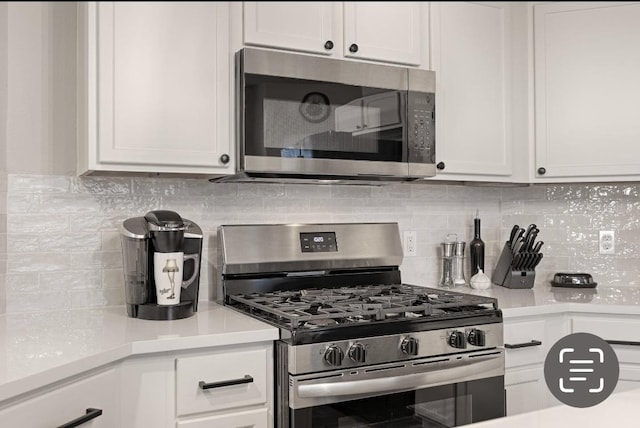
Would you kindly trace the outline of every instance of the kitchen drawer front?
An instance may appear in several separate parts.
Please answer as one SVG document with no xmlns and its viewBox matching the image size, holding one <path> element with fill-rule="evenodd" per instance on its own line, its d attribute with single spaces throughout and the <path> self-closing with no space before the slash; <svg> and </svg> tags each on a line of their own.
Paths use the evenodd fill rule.
<svg viewBox="0 0 640 428">
<path fill-rule="evenodd" d="M 596 316 L 574 316 L 572 319 L 572 333 L 584 332 L 593 334 L 605 340 L 610 342 L 616 353 L 618 359 L 620 363 L 640 364 L 640 320 L 628 318 L 619 318 Z"/>
<path fill-rule="evenodd" d="M 546 322 L 543 320 L 531 320 L 533 321 L 509 322 L 504 322 L 504 329 L 505 359 L 505 367 L 513 367 L 534 364 L 539 364 L 543 363 L 547 353 L 549 345 L 546 339 Z"/>
<path fill-rule="evenodd" d="M 119 422 L 118 390 L 117 378 L 115 368 L 72 383 L 6 408 L 0 411 L 0 426 L 27 428 L 49 428 L 66 424 L 80 417 L 98 415 L 80 426 L 84 428 L 110 428 L 124 425 Z M 90 413 L 86 409 L 97 409 Z"/>
<path fill-rule="evenodd" d="M 266 348 L 255 349 L 233 352 L 221 352 L 203 356 L 178 358 L 176 365 L 177 409 L 178 416 L 210 411 L 214 411 L 252 405 L 259 405 L 267 402 L 267 383 L 268 361 Z"/>
<path fill-rule="evenodd" d="M 605 340 L 609 340 L 635 342 L 640 346 L 640 320 L 628 318 L 619 318 L 595 316 L 574 316 L 572 319 L 572 332 L 587 332 L 598 336 Z"/>
<path fill-rule="evenodd" d="M 237 412 L 229 414 L 213 416 L 209 417 L 194 419 L 187 421 L 178 421 L 176 425 L 179 428 L 210 428 L 214 427 L 235 428 L 267 428 L 269 424 L 267 407 L 248 411 Z"/>
<path fill-rule="evenodd" d="M 614 391 L 615 393 L 620 392 L 627 391 L 635 389 L 640 388 L 640 368 L 637 366 L 624 364 L 620 364 L 620 369 L 618 382 Z"/>
</svg>

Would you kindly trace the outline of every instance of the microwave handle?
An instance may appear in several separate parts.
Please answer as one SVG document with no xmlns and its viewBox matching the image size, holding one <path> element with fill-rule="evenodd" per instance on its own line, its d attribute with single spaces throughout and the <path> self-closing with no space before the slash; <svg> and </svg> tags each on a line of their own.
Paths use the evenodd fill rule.
<svg viewBox="0 0 640 428">
<path fill-rule="evenodd" d="M 464 360 L 457 362 L 453 365 L 449 362 L 445 363 L 447 367 L 440 368 L 436 366 L 445 364 L 434 364 L 429 371 L 415 374 L 379 378 L 356 381 L 343 381 L 312 384 L 298 384 L 297 395 L 301 398 L 308 398 L 349 396 L 432 387 L 440 385 L 456 383 L 497 376 L 504 375 L 503 358 L 497 353 L 488 358 L 475 360 Z"/>
</svg>

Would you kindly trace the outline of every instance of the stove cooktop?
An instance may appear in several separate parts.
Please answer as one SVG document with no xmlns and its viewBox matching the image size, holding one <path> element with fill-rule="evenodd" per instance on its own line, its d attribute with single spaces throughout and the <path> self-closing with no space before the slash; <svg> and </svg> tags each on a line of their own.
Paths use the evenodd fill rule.
<svg viewBox="0 0 640 428">
<path fill-rule="evenodd" d="M 231 305 L 242 311 L 269 322 L 281 328 L 293 331 L 324 329 L 340 326 L 390 322 L 435 321 L 444 319 L 466 317 L 485 314 L 498 309 L 497 300 L 492 298 L 471 295 L 443 289 L 428 288 L 404 284 L 395 285 L 377 285 L 331 288 L 313 288 L 294 291 L 278 291 L 267 293 L 242 294 L 229 296 Z"/>
</svg>

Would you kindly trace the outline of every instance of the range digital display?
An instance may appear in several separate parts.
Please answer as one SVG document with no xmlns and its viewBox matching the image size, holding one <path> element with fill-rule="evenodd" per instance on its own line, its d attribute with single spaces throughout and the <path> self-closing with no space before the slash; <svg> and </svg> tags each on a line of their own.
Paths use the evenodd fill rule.
<svg viewBox="0 0 640 428">
<path fill-rule="evenodd" d="M 301 248 L 302 252 L 333 252 L 338 251 L 335 232 L 313 232 L 311 233 L 300 233 Z"/>
</svg>

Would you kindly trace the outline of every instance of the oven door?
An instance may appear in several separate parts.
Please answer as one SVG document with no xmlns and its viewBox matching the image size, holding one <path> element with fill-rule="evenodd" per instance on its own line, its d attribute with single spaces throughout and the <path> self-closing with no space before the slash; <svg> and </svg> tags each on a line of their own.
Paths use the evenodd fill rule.
<svg viewBox="0 0 640 428">
<path fill-rule="evenodd" d="M 394 364 L 387 364 L 329 373 L 290 377 L 288 419 L 284 426 L 299 428 L 312 427 L 316 428 L 395 427 L 454 427 L 498 417 L 505 416 L 504 379 L 504 350 L 493 350 L 467 354 L 432 358 Z"/>
<path fill-rule="evenodd" d="M 293 54 L 249 49 L 244 49 L 239 56 L 239 106 L 238 129 L 241 169 L 248 173 L 292 174 L 343 177 L 363 175 L 389 177 L 430 176 L 435 174 L 434 109 L 434 94 L 410 90 L 410 76 L 418 74 L 412 81 L 421 82 L 420 69 L 411 74 L 403 68 L 351 62 Z"/>
</svg>

